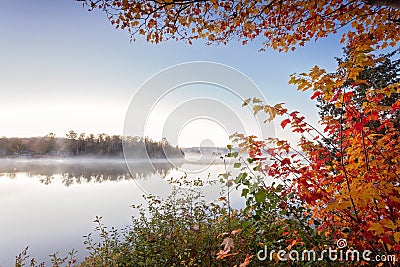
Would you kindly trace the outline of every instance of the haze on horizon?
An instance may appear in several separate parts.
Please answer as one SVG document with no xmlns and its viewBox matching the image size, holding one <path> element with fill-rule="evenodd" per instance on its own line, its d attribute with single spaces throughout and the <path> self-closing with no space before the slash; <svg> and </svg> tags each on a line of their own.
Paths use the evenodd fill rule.
<svg viewBox="0 0 400 267">
<path fill-rule="evenodd" d="M 225 46 L 206 46 L 200 42 L 196 42 L 192 45 L 172 41 L 155 45 L 147 43 L 140 39 L 134 43 L 130 44 L 128 33 L 113 28 L 107 20 L 105 14 L 97 12 L 90 13 L 78 3 L 70 0 L 55 1 L 45 0 L 36 1 L 23 0 L 19 1 L 5 1 L 0 12 L 0 35 L 4 39 L 0 44 L 0 136 L 13 137 L 43 136 L 51 132 L 60 137 L 65 137 L 66 131 L 73 130 L 79 133 L 101 133 L 122 135 L 126 111 L 135 92 L 146 79 L 166 68 L 179 63 L 199 60 L 219 62 L 235 68 L 242 72 L 255 82 L 271 104 L 285 102 L 289 108 L 299 110 L 313 123 L 317 122 L 316 108 L 304 93 L 298 92 L 287 84 L 290 73 L 306 71 L 316 64 L 331 70 L 335 68 L 336 63 L 334 57 L 342 55 L 339 40 L 340 33 L 319 41 L 318 46 L 311 42 L 294 53 L 278 53 L 274 51 L 258 52 L 261 43 L 256 41 L 246 46 L 233 42 Z M 223 125 L 200 119 L 187 124 L 185 128 L 179 127 L 179 138 L 176 143 L 182 147 L 195 147 L 208 142 L 220 147 L 226 146 L 230 132 L 225 131 L 228 126 L 236 127 L 237 125 Z M 165 110 L 169 110 L 180 101 L 168 101 L 151 115 L 153 123 L 149 127 L 148 136 L 154 139 L 162 138 L 157 122 L 164 120 Z M 236 111 L 241 111 L 241 102 L 217 93 L 215 97 Z M 187 93 L 195 96 L 199 88 L 189 88 Z M 248 113 L 246 119 L 241 123 L 245 124 L 252 119 Z M 277 134 L 284 134 L 278 130 Z"/>
</svg>

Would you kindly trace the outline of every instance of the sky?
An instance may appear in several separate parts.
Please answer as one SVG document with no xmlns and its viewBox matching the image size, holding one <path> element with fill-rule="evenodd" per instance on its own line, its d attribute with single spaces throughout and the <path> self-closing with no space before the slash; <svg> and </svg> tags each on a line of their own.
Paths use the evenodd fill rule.
<svg viewBox="0 0 400 267">
<path fill-rule="evenodd" d="M 72 129 L 78 132 L 92 133 L 123 134 L 127 115 L 138 91 L 143 90 L 147 82 L 164 70 L 178 64 L 196 61 L 217 63 L 238 71 L 238 77 L 251 79 L 270 104 L 285 102 L 289 109 L 303 112 L 311 123 L 316 124 L 318 119 L 314 102 L 310 100 L 310 92 L 299 92 L 288 84 L 290 74 L 305 72 L 316 64 L 332 72 L 336 67 L 335 57 L 343 55 L 340 43 L 340 34 L 314 42 L 289 53 L 279 53 L 270 49 L 265 52 L 257 52 L 261 46 L 259 40 L 243 47 L 239 42 L 234 41 L 225 46 L 206 46 L 200 41 L 191 45 L 180 42 L 170 41 L 159 44 L 150 44 L 138 37 L 136 42 L 130 44 L 129 33 L 113 28 L 103 12 L 89 12 L 79 3 L 72 0 L 19 0 L 3 0 L 0 11 L 0 136 L 42 136 L 51 132 L 64 137 L 66 132 Z M 172 135 L 173 143 L 185 147 L 198 146 L 202 143 L 224 146 L 232 129 L 252 124 L 254 119 L 247 114 L 237 120 L 239 114 L 245 114 L 237 97 L 230 91 L 222 90 L 211 84 L 189 84 L 179 87 L 179 91 L 169 91 L 165 87 L 165 94 L 159 96 L 159 101 L 148 100 L 153 107 L 150 113 L 141 114 L 139 110 L 130 117 L 129 123 L 135 123 L 135 116 L 145 116 L 148 123 L 144 133 L 155 140 L 164 136 L 163 128 L 175 128 Z M 185 119 L 171 119 L 186 103 L 186 108 L 180 114 L 193 114 Z M 219 106 L 226 112 L 223 116 L 218 107 L 206 117 L 200 109 L 210 111 L 209 104 Z M 172 78 L 179 80 L 179 73 L 174 73 Z M 151 88 L 141 94 L 156 92 Z M 276 134 L 285 134 L 276 127 Z"/>
</svg>

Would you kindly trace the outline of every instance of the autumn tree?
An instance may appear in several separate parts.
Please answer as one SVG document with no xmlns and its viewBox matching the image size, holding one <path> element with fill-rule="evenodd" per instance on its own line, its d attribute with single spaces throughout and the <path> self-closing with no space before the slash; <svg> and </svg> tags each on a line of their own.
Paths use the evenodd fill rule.
<svg viewBox="0 0 400 267">
<path fill-rule="evenodd" d="M 400 134 L 396 118 L 400 109 L 398 73 L 394 74 L 394 80 L 381 83 L 378 77 L 384 77 L 388 66 L 378 65 L 386 60 L 378 55 L 380 51 L 389 47 L 397 48 L 400 37 L 400 1 L 389 0 L 281 1 L 276 0 L 222 1 L 214 0 L 206 1 L 181 1 L 78 0 L 91 10 L 99 9 L 104 11 L 113 26 L 129 32 L 133 41 L 139 35 L 144 35 L 147 41 L 156 43 L 171 39 L 184 41 L 190 43 L 197 39 L 205 40 L 207 44 L 225 44 L 235 39 L 245 44 L 256 39 L 263 40 L 261 50 L 271 48 L 280 51 L 294 50 L 309 41 L 324 38 L 331 34 L 343 32 L 341 42 L 347 49 L 347 56 L 339 63 L 336 73 L 328 73 L 323 69 L 315 66 L 308 72 L 292 75 L 290 82 L 301 91 L 312 90 L 312 97 L 328 104 L 334 114 L 321 113 L 322 132 L 311 126 L 298 111 L 289 111 L 281 104 L 269 106 L 256 99 L 245 103 L 253 105 L 255 112 L 265 111 L 273 121 L 278 116 L 284 116 L 280 124 L 283 128 L 290 127 L 292 132 L 301 134 L 298 145 L 302 151 L 295 152 L 293 145 L 284 140 L 273 137 L 263 140 L 256 137 L 237 134 L 232 138 L 249 154 L 248 163 L 257 165 L 249 170 L 257 178 L 264 176 L 275 178 L 286 186 L 274 196 L 283 198 L 290 195 L 289 201 L 299 201 L 309 219 L 310 224 L 322 234 L 334 239 L 347 238 L 350 246 L 362 249 L 367 248 L 378 254 L 398 253 L 400 249 L 400 223 L 399 219 L 400 195 L 399 187 L 400 165 Z M 249 208 L 266 207 L 268 192 L 275 189 L 262 184 L 250 183 L 245 169 L 235 181 L 245 186 L 248 191 L 245 195 L 250 201 Z M 282 202 L 279 208 L 291 212 L 287 202 Z M 332 140 L 329 144 L 325 142 L 328 138 Z"/>
<path fill-rule="evenodd" d="M 340 89 L 340 90 L 354 93 L 353 102 L 357 109 L 361 109 L 366 97 L 366 93 L 370 85 L 372 85 L 376 88 L 381 89 L 400 82 L 400 59 L 396 58 L 400 51 L 396 50 L 394 51 L 380 56 L 378 61 L 375 66 L 367 67 L 359 73 L 359 77 L 360 81 L 356 82 L 352 79 L 346 81 Z M 339 108 L 332 102 L 324 99 L 321 92 L 318 91 L 312 96 L 318 100 L 317 106 L 319 110 L 320 117 L 332 116 L 336 120 L 340 120 L 340 117 L 344 115 L 343 109 Z M 382 115 L 393 118 L 394 125 L 396 128 L 400 128 L 400 111 L 397 110 L 392 112 L 390 109 L 382 110 Z M 389 97 L 385 95 L 380 102 L 380 104 L 388 107 L 393 105 L 399 98 L 399 93 L 393 93 Z M 349 60 L 348 49 L 345 49 L 345 54 L 344 58 L 336 58 L 339 65 Z M 367 124 L 368 127 L 377 129 L 381 126 L 379 121 L 371 121 Z M 331 145 L 333 142 L 333 138 L 327 138 L 323 140 L 326 145 Z M 385 130 L 381 128 L 379 132 L 383 134 Z M 338 74 L 344 70 L 338 69 Z M 334 151 L 331 155 L 335 155 Z"/>
<path fill-rule="evenodd" d="M 313 90 L 312 100 L 318 97 L 321 104 L 320 121 L 323 126 L 323 131 L 318 130 L 307 122 L 306 118 L 297 111 L 289 111 L 281 104 L 271 106 L 263 104 L 258 99 L 248 100 L 244 104 L 252 103 L 255 112 L 265 111 L 270 117 L 270 121 L 282 115 L 281 128 L 290 127 L 291 131 L 299 134 L 298 150 L 291 144 L 285 140 L 273 137 L 263 140 L 238 134 L 234 135 L 234 139 L 244 151 L 248 151 L 250 162 L 255 162 L 256 166 L 251 173 L 273 178 L 286 186 L 280 196 L 293 195 L 291 200 L 282 202 L 283 207 L 290 213 L 290 202 L 300 201 L 306 209 L 305 214 L 313 214 L 310 222 L 322 233 L 334 239 L 346 238 L 354 248 L 371 250 L 378 254 L 398 254 L 400 250 L 400 193 L 399 188 L 400 166 L 400 135 L 398 122 L 400 106 L 398 65 L 391 65 L 391 61 L 384 57 L 382 63 L 376 63 L 372 60 L 357 76 L 349 80 L 347 70 L 340 68 L 349 61 L 339 61 L 339 71 L 333 75 L 315 66 L 308 73 L 294 74 L 290 80 L 300 90 Z M 263 191 L 270 190 L 264 185 L 254 187 L 257 183 L 245 184 L 240 178 L 237 182 L 249 188 L 258 188 L 253 190 L 250 199 Z M 257 198 L 252 205 L 257 208 Z"/>
<path fill-rule="evenodd" d="M 270 0 L 266 1 L 251 0 L 247 1 L 220 1 L 216 0 L 204 1 L 192 0 L 172 1 L 164 0 L 160 1 L 144 0 L 135 1 L 121 0 L 76 0 L 81 2 L 91 10 L 98 9 L 103 10 L 112 24 L 121 29 L 127 30 L 134 40 L 137 35 L 144 35 L 148 41 L 157 43 L 166 40 L 172 39 L 185 41 L 190 43 L 196 39 L 203 39 L 210 43 L 226 43 L 233 39 L 241 40 L 244 44 L 258 37 L 264 38 L 263 46 L 285 51 L 303 45 L 308 41 L 325 37 L 345 27 L 351 27 L 343 36 L 352 46 L 363 41 L 383 48 L 388 45 L 392 45 L 399 40 L 399 1 L 362 0 L 312 1 L 299 0 L 289 1 Z"/>
</svg>

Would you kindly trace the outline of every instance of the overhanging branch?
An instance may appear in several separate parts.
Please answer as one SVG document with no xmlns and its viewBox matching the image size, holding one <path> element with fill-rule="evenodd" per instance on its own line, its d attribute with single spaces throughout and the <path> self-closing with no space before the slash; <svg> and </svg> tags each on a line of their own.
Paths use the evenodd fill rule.
<svg viewBox="0 0 400 267">
<path fill-rule="evenodd" d="M 397 9 L 400 9 L 400 1 L 398 0 L 364 0 L 365 3 L 369 5 L 381 6 L 385 6 Z"/>
</svg>

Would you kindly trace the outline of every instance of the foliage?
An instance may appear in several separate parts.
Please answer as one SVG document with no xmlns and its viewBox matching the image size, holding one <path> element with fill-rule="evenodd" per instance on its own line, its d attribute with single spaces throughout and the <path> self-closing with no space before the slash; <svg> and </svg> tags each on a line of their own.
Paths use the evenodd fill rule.
<svg viewBox="0 0 400 267">
<path fill-rule="evenodd" d="M 165 201 L 153 196 L 147 196 L 148 205 L 147 210 L 139 206 L 134 206 L 140 214 L 132 219 L 132 225 L 124 229 L 122 236 L 113 228 L 109 233 L 99 220 L 96 220 L 102 242 L 94 244 L 91 236 L 87 237 L 86 243 L 90 256 L 79 266 L 228 266 L 239 265 L 244 258 L 247 262 L 245 266 L 251 262 L 250 255 L 255 253 L 258 246 L 257 241 L 252 239 L 256 230 L 251 226 L 251 218 L 237 210 L 231 210 L 227 197 L 221 197 L 220 203 L 205 203 L 203 196 L 197 190 L 191 189 L 187 191 L 180 189 L 174 191 Z"/>
<path fill-rule="evenodd" d="M 400 250 L 400 192 L 399 187 L 400 163 L 400 136 L 398 124 L 400 107 L 398 73 L 394 72 L 394 79 L 379 80 L 386 72 L 385 65 L 374 63 L 380 61 L 389 66 L 388 59 L 384 57 L 377 60 L 370 55 L 364 70 L 359 70 L 357 76 L 349 76 L 348 61 L 340 62 L 337 73 L 329 73 L 317 67 L 312 68 L 310 72 L 292 76 L 290 82 L 297 86 L 299 90 L 313 90 L 312 99 L 318 98 L 321 104 L 321 123 L 324 128 L 322 133 L 312 126 L 297 111 L 289 112 L 280 104 L 274 106 L 264 105 L 257 98 L 252 101 L 255 111 L 264 110 L 272 119 L 279 115 L 284 117 L 280 124 L 282 128 L 290 126 L 292 133 L 299 133 L 299 151 L 286 141 L 275 138 L 263 140 L 236 134 L 234 138 L 257 166 L 253 171 L 261 175 L 278 179 L 284 186 L 282 195 L 291 195 L 306 207 L 305 214 L 311 214 L 310 223 L 322 234 L 333 240 L 344 238 L 349 242 L 349 246 L 361 250 L 369 249 L 376 254 L 398 255 Z M 239 180 L 238 182 L 249 187 L 256 187 L 260 190 L 266 190 L 265 186 L 258 183 L 246 184 Z M 269 200 L 256 199 L 258 206 Z M 289 213 L 295 215 L 295 209 Z"/>
<path fill-rule="evenodd" d="M 400 59 L 394 59 L 400 51 L 396 50 L 393 52 L 380 56 L 380 60 L 373 67 L 367 67 L 359 73 L 359 79 L 363 82 L 356 83 L 351 79 L 345 82 L 341 89 L 355 94 L 352 98 L 352 102 L 358 109 L 362 109 L 362 105 L 366 98 L 366 91 L 371 84 L 375 88 L 381 89 L 393 84 L 400 83 Z M 335 103 L 326 100 L 319 96 L 319 91 L 313 95 L 318 101 L 317 106 L 319 110 L 319 115 L 322 117 L 332 116 L 335 120 L 339 120 L 344 114 L 342 108 L 336 108 Z M 399 129 L 400 125 L 400 112 L 398 111 L 393 112 L 388 109 L 381 111 L 383 117 L 389 116 L 393 119 L 394 127 Z M 380 102 L 380 105 L 391 106 L 396 102 L 399 97 L 399 93 L 393 93 L 389 97 L 385 95 Z M 366 125 L 370 128 L 376 129 L 381 126 L 379 121 L 371 120 Z M 326 135 L 323 141 L 326 145 L 331 145 L 334 141 L 332 137 L 341 133 L 338 132 L 328 138 Z M 339 65 L 340 64 L 348 60 L 348 51 L 345 51 L 347 55 L 344 59 L 337 59 Z M 335 157 L 336 152 L 332 151 L 331 156 Z M 384 134 L 384 130 L 377 131 Z M 338 72 L 343 71 L 339 69 Z"/>
<path fill-rule="evenodd" d="M 87 235 L 84 243 L 89 255 L 81 263 L 77 263 L 73 250 L 67 258 L 60 258 L 56 254 L 52 256 L 52 266 L 232 266 L 241 262 L 251 251 L 253 241 L 251 237 L 253 233 L 247 230 L 242 231 L 240 227 L 244 227 L 245 219 L 238 211 L 233 211 L 228 207 L 228 203 L 223 199 L 216 203 L 206 203 L 199 191 L 194 189 L 175 189 L 167 199 L 161 199 L 153 195 L 145 196 L 148 206 L 132 206 L 138 215 L 132 217 L 132 224 L 121 230 L 113 228 L 109 230 L 102 222 L 101 216 L 95 219 L 97 236 Z M 16 266 L 22 266 L 29 260 L 26 249 L 16 258 Z M 31 259 L 32 266 L 36 266 L 36 261 Z M 235 250 L 236 246 L 240 246 L 241 250 Z"/>
<path fill-rule="evenodd" d="M 60 257 L 57 253 L 51 255 L 51 265 L 59 267 L 65 266 L 177 266 L 287 266 L 287 262 L 278 260 L 277 250 L 290 251 L 315 250 L 318 258 L 325 245 L 332 245 L 328 237 L 318 234 L 314 226 L 308 223 L 312 219 L 311 213 L 305 214 L 310 209 L 297 205 L 300 203 L 290 195 L 285 195 L 285 186 L 274 185 L 262 188 L 258 186 L 248 191 L 243 187 L 243 195 L 247 197 L 248 203 L 246 210 L 234 210 L 229 205 L 229 194 L 220 198 L 218 202 L 206 203 L 198 190 L 190 189 L 175 188 L 169 197 L 164 199 L 151 195 L 145 197 L 147 206 L 133 206 L 136 215 L 132 217 L 132 223 L 123 229 L 109 228 L 103 224 L 101 217 L 96 217 L 96 235 L 90 234 L 86 236 L 84 242 L 88 256 L 81 263 L 76 260 L 76 251 L 72 250 L 67 257 Z M 325 258 L 319 261 L 312 260 L 308 261 L 290 262 L 291 266 L 352 266 L 352 263 L 334 263 Z M 26 261 L 32 266 L 44 266 L 44 262 L 37 265 L 36 259 L 30 259 L 26 248 L 16 259 L 16 266 L 25 266 Z M 259 251 L 267 248 L 265 259 L 259 260 L 256 256 Z M 232 154 L 228 157 L 236 157 L 239 155 Z M 252 167 L 245 164 L 245 169 Z M 224 178 L 231 178 L 229 174 Z M 243 180 L 249 178 L 242 176 Z"/>
<path fill-rule="evenodd" d="M 265 39 L 262 49 L 269 47 L 282 51 L 293 50 L 311 40 L 316 40 L 345 29 L 341 42 L 345 44 L 348 51 L 346 58 L 340 62 L 336 73 L 328 73 L 315 65 L 308 73 L 293 74 L 289 82 L 302 91 L 313 90 L 312 98 L 320 101 L 322 131 L 312 127 L 298 111 L 289 112 L 281 103 L 274 106 L 265 105 L 258 99 L 247 100 L 244 104 L 252 104 L 255 112 L 265 112 L 270 116 L 269 122 L 282 115 L 281 127 L 300 134 L 298 146 L 300 151 L 286 141 L 274 137 L 262 140 L 254 136 L 234 135 L 233 139 L 248 155 L 248 159 L 241 158 L 239 153 L 233 151 L 227 156 L 240 158 L 235 166 L 242 172 L 234 179 L 248 203 L 244 212 L 217 212 L 219 220 L 209 220 L 209 215 L 198 221 L 197 213 L 178 213 L 172 224 L 167 220 L 178 211 L 172 207 L 159 205 L 156 198 L 150 197 L 152 220 L 143 215 L 135 222 L 140 227 L 124 231 L 121 242 L 117 231 L 107 232 L 98 220 L 102 243 L 94 247 L 89 236 L 87 243 L 93 253 L 85 262 L 86 266 L 103 265 L 128 265 L 132 262 L 144 264 L 187 265 L 203 264 L 205 259 L 219 266 L 238 264 L 242 266 L 259 263 L 252 262 L 256 245 L 251 243 L 252 238 L 275 248 L 292 247 L 321 250 L 323 245 L 342 238 L 347 239 L 349 247 L 361 250 L 370 249 L 377 255 L 400 254 L 400 199 L 399 180 L 400 154 L 398 118 L 400 107 L 398 74 L 394 74 L 395 80 L 385 79 L 384 83 L 376 82 L 390 66 L 379 67 L 380 62 L 387 62 L 385 57 L 378 57 L 374 51 L 397 46 L 400 38 L 400 14 L 398 1 L 362 0 L 312 1 L 297 0 L 293 1 L 216 1 L 77 0 L 92 9 L 104 10 L 112 24 L 119 28 L 128 30 L 133 38 L 138 34 L 155 43 L 170 39 L 182 40 L 190 43 L 196 39 L 204 39 L 210 44 L 229 42 L 233 37 L 245 43 L 263 35 Z M 278 182 L 270 186 L 263 182 L 265 177 L 272 177 Z M 193 249 L 193 243 L 202 247 L 203 254 Z M 227 173 L 226 178 L 229 186 L 232 181 Z M 189 211 L 184 204 L 178 210 Z M 239 243 L 236 239 L 238 234 L 243 236 Z M 214 261 L 210 254 L 223 261 Z M 203 233 L 201 229 L 208 229 L 210 234 Z M 334 265 L 328 261 L 320 265 Z M 223 240 L 211 242 L 216 237 Z M 129 258 L 132 251 L 136 258 Z M 362 262 L 348 264 L 368 264 Z"/>
<path fill-rule="evenodd" d="M 350 91 L 355 94 L 353 97 L 354 104 L 360 109 L 366 96 L 366 90 L 371 85 L 379 89 L 384 88 L 392 84 L 400 83 L 400 60 L 398 57 L 400 50 L 394 50 L 396 51 L 379 56 L 379 61 L 376 62 L 374 66 L 368 67 L 370 66 L 365 67 L 358 75 L 361 82 L 355 84 L 353 79 L 347 80 L 340 89 Z M 337 119 L 344 114 L 340 113 L 341 109 L 337 109 L 334 104 L 319 97 L 317 92 L 314 96 L 318 101 L 317 107 L 319 108 L 319 115 L 324 117 L 329 114 Z M 384 105 L 389 106 L 394 105 L 399 96 L 396 92 L 389 97 L 385 96 L 381 101 Z M 345 59 L 337 58 L 337 61 L 339 65 L 349 60 L 349 53 L 348 49 L 345 49 Z M 394 112 L 395 126 L 400 126 L 400 121 L 399 112 Z M 379 124 L 374 124 L 370 122 L 367 126 L 376 128 L 380 126 Z M 385 115 L 392 116 L 390 109 L 385 111 L 382 111 Z M 338 72 L 343 71 L 340 68 Z"/>
<path fill-rule="evenodd" d="M 219 234 L 224 231 L 224 224 L 218 222 L 218 217 L 223 213 L 223 209 L 217 205 L 207 205 L 196 192 L 175 191 L 164 201 L 152 195 L 146 197 L 148 204 L 147 210 L 139 206 L 133 207 L 138 209 L 139 216 L 132 218 L 132 224 L 122 232 L 122 236 L 113 228 L 109 233 L 99 220 L 95 221 L 99 224 L 97 229 L 102 239 L 101 243 L 94 244 L 92 239 L 89 235 L 85 243 L 91 255 L 83 262 L 82 266 L 200 266 L 214 261 L 213 257 L 218 249 L 219 245 L 215 240 Z"/>
<path fill-rule="evenodd" d="M 105 11 L 110 22 L 118 28 L 127 29 L 134 39 L 137 34 L 146 36 L 147 41 L 156 43 L 170 39 L 182 40 L 190 43 L 196 39 L 204 39 L 210 43 L 228 43 L 233 37 L 245 43 L 258 37 L 265 37 L 264 46 L 283 51 L 294 50 L 297 45 L 302 45 L 311 40 L 316 40 L 337 32 L 341 28 L 350 26 L 351 30 L 347 31 L 343 36 L 343 42 L 346 38 L 349 43 L 364 43 L 368 45 L 375 44 L 383 48 L 398 41 L 400 37 L 398 33 L 400 27 L 398 22 L 400 13 L 395 9 L 400 7 L 395 1 L 364 1 L 360 0 L 312 1 L 297 0 L 293 1 L 280 1 L 274 0 L 262 1 L 256 0 L 244 1 L 240 0 L 224 1 L 213 0 L 209 1 L 170 1 L 138 0 L 134 1 L 122 0 L 76 0 L 87 6 L 90 10 L 99 9 Z"/>
<path fill-rule="evenodd" d="M 257 165 L 251 170 L 256 181 L 248 182 L 248 172 L 242 172 L 235 181 L 245 187 L 243 194 L 247 199 L 248 210 L 254 209 L 255 219 L 259 219 L 274 197 L 281 199 L 290 196 L 289 203 L 283 203 L 291 217 L 303 210 L 303 217 L 297 216 L 298 221 L 311 215 L 307 223 L 331 239 L 347 238 L 354 247 L 371 249 L 375 252 L 397 252 L 399 239 L 398 198 L 398 159 L 399 139 L 397 119 L 400 103 L 398 99 L 398 82 L 392 81 L 386 84 L 374 83 L 363 76 L 372 70 L 384 77 L 386 71 L 378 66 L 386 58 L 378 57 L 372 51 L 398 45 L 400 30 L 398 4 L 393 1 L 198 1 L 82 1 L 90 10 L 100 9 L 106 12 L 111 22 L 118 28 L 127 29 L 134 36 L 138 34 L 145 35 L 148 41 L 159 42 L 171 38 L 190 42 L 201 37 L 210 43 L 226 43 L 235 37 L 245 43 L 261 35 L 266 38 L 264 45 L 284 52 L 313 39 L 319 39 L 344 28 L 348 29 L 343 35 L 341 42 L 346 44 L 348 51 L 346 59 L 340 62 L 337 73 L 330 74 L 316 66 L 309 72 L 291 76 L 290 82 L 302 91 L 313 89 L 312 97 L 326 103 L 332 114 L 322 111 L 321 122 L 325 127 L 323 133 L 310 126 L 297 111 L 289 113 L 281 104 L 273 106 L 264 105 L 253 98 L 254 112 L 264 111 L 270 115 L 270 120 L 274 120 L 276 116 L 287 116 L 280 124 L 284 128 L 290 124 L 292 132 L 301 134 L 299 145 L 302 152 L 296 152 L 287 141 L 274 138 L 260 140 L 253 136 L 235 135 L 234 139 L 249 153 L 249 160 Z M 259 182 L 260 175 L 278 178 L 281 184 L 277 187 L 269 187 Z M 269 190 L 279 190 L 278 194 L 268 195 Z M 280 212 L 282 206 L 273 211 Z"/>
<path fill-rule="evenodd" d="M 55 253 L 51 255 L 49 255 L 50 259 L 50 261 L 53 267 L 62 267 L 60 266 L 68 267 L 72 267 L 77 262 L 76 257 L 76 253 L 78 252 L 73 249 L 69 252 L 67 257 L 62 258 L 57 255 L 59 253 Z M 26 262 L 29 260 L 29 266 L 32 267 L 44 267 L 45 263 L 43 262 L 39 263 L 33 258 L 30 259 L 30 257 L 28 254 L 28 247 L 26 247 L 16 258 L 15 263 L 15 267 L 21 267 L 26 266 Z"/>
<path fill-rule="evenodd" d="M 262 162 L 256 155 L 245 158 L 239 153 L 231 151 L 227 156 L 238 160 L 234 167 L 240 169 L 240 172 L 233 181 L 236 185 L 236 189 L 241 189 L 242 197 L 246 198 L 246 207 L 243 212 L 249 216 L 247 220 L 254 232 L 253 236 L 258 246 L 257 252 L 266 248 L 270 254 L 266 255 L 266 260 L 254 259 L 254 266 L 260 266 L 260 264 L 265 264 L 265 266 L 286 266 L 290 263 L 291 266 L 347 266 L 347 262 L 338 264 L 331 262 L 328 257 L 323 257 L 323 251 L 328 246 L 335 247 L 335 244 L 326 236 L 319 234 L 315 227 L 319 222 L 313 220 L 310 208 L 304 205 L 299 197 L 293 192 L 289 192 L 287 189 L 289 185 L 286 181 L 280 180 L 278 175 L 271 185 L 267 183 L 269 180 Z M 316 258 L 303 258 L 302 251 L 315 251 Z M 290 260 L 289 253 L 293 250 L 299 251 L 299 257 L 297 261 Z M 282 250 L 286 253 L 282 259 L 278 258 L 278 250 Z M 321 261 L 314 260 L 319 257 L 322 257 Z M 250 154 L 254 151 L 249 150 Z"/>
</svg>

